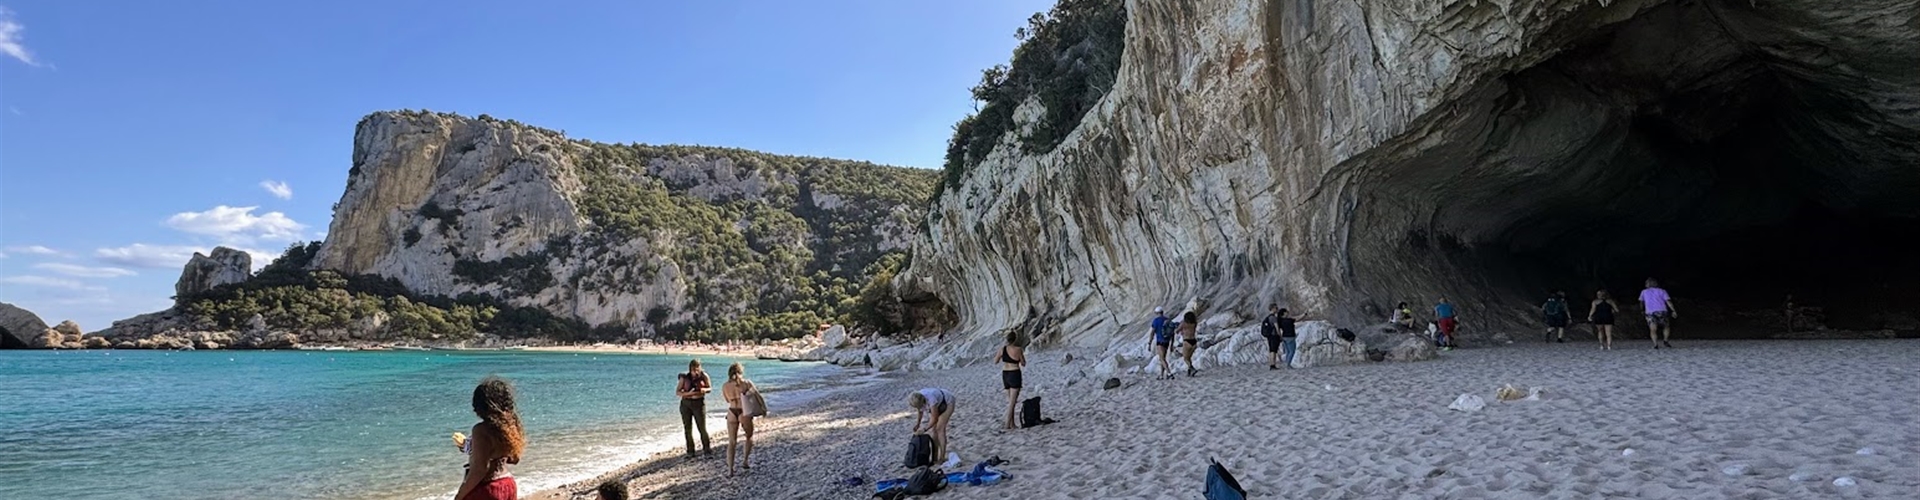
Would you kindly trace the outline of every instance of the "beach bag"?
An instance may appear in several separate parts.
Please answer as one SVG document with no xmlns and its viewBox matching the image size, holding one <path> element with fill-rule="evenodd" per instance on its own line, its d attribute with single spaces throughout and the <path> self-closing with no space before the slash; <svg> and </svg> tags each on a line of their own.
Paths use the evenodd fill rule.
<svg viewBox="0 0 1920 500">
<path fill-rule="evenodd" d="M 1209 500 L 1246 500 L 1246 492 L 1228 470 L 1216 461 L 1209 459 L 1209 465 L 1205 481 L 1204 499 Z"/>
<path fill-rule="evenodd" d="M 917 471 L 911 476 L 903 490 L 908 495 L 916 496 L 936 493 L 944 489 L 947 484 L 947 475 L 938 469 L 926 468 Z"/>
<path fill-rule="evenodd" d="M 743 397 L 743 410 L 751 417 L 762 417 L 767 415 L 767 405 L 764 398 L 758 390 L 756 386 L 750 384 L 747 389 L 746 393 Z"/>
<path fill-rule="evenodd" d="M 910 438 L 909 449 L 904 464 L 907 468 L 915 468 L 931 466 L 935 461 L 934 453 L 935 443 L 932 437 L 927 434 L 915 434 Z"/>
</svg>

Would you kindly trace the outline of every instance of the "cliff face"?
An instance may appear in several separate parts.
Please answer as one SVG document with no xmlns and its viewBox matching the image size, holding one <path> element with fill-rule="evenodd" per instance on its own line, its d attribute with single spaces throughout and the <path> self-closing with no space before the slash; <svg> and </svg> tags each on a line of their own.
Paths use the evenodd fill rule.
<svg viewBox="0 0 1920 500">
<path fill-rule="evenodd" d="M 49 329 L 47 324 L 36 314 L 8 303 L 0 303 L 0 348 L 9 349 L 44 347 L 44 343 L 39 341 L 40 337 Z"/>
<path fill-rule="evenodd" d="M 246 281 L 252 276 L 251 256 L 245 252 L 222 246 L 214 249 L 208 254 L 195 253 L 183 269 L 181 276 L 176 282 L 175 290 L 176 305 L 185 303 L 190 297 L 222 285 Z"/>
<path fill-rule="evenodd" d="M 1531 320 L 1531 300 L 1556 286 L 1582 297 L 1607 286 L 1629 306 L 1641 278 L 1656 274 L 1699 290 L 1710 284 L 1745 284 L 1795 262 L 1847 261 L 1827 254 L 1769 254 L 1769 245 L 1735 246 L 1765 257 L 1744 266 L 1714 266 L 1676 250 L 1753 229 L 1801 227 L 1809 210 L 1847 220 L 1920 215 L 1920 202 L 1906 195 L 1920 185 L 1920 71 L 1920 7 L 1911 1 L 1868 0 L 1838 4 L 1808 0 L 1708 1 L 1360 1 L 1129 1 L 1125 48 L 1115 86 L 1054 151 L 1029 155 L 1012 146 L 1017 131 L 936 200 L 908 271 L 894 283 L 924 329 L 957 329 L 952 351 L 989 350 L 1002 330 L 1024 324 L 1049 324 L 1042 342 L 1100 347 L 1139 342 L 1153 307 L 1201 303 L 1217 325 L 1248 320 L 1269 301 L 1348 325 L 1377 323 L 1398 300 L 1424 310 L 1443 296 L 1463 308 L 1469 339 Z"/>
<path fill-rule="evenodd" d="M 353 275 L 368 274 L 394 278 L 414 293 L 450 297 L 480 293 L 517 306 L 534 306 L 593 326 L 639 333 L 706 328 L 721 321 L 778 317 L 800 325 L 828 316 L 822 297 L 847 295 L 864 278 L 867 266 L 886 253 L 906 249 L 935 172 L 825 159 L 776 156 L 731 149 L 602 144 L 568 139 L 559 133 L 507 121 L 427 113 L 387 112 L 367 116 L 356 131 L 351 178 L 312 267 Z"/>
</svg>

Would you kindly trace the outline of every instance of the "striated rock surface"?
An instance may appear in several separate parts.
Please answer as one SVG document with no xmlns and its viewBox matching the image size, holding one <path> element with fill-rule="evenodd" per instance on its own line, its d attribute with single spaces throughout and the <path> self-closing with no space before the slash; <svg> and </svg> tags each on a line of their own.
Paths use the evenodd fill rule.
<svg viewBox="0 0 1920 500">
<path fill-rule="evenodd" d="M 1023 152 L 1012 132 L 986 159 L 959 174 L 935 202 L 909 268 L 894 281 L 917 329 L 947 330 L 949 358 L 977 358 L 1001 331 L 1052 314 L 1059 344 L 1103 348 L 1140 343 L 1153 308 L 1203 299 L 1218 311 L 1258 311 L 1269 301 L 1342 324 L 1375 324 L 1397 300 L 1426 305 L 1447 296 L 1463 311 L 1470 341 L 1534 319 L 1530 303 L 1550 286 L 1590 291 L 1604 286 L 1629 299 L 1643 277 L 1656 273 L 1695 283 L 1752 283 L 1800 260 L 1751 262 L 1743 269 L 1685 265 L 1687 242 L 1798 221 L 1803 206 L 1839 215 L 1920 216 L 1920 99 L 1920 4 L 1905 0 L 1610 1 L 1310 1 L 1204 0 L 1162 2 L 1128 1 L 1124 56 L 1113 87 L 1060 145 L 1048 152 Z M 1355 350 L 1308 346 L 1302 339 L 1302 363 L 1344 362 Z M 1383 348 L 1396 358 L 1419 359 L 1431 354 L 1397 339 Z"/>
<path fill-rule="evenodd" d="M 449 297 L 477 294 L 515 306 L 534 307 L 598 328 L 632 335 L 705 331 L 713 339 L 744 338 L 790 330 L 791 335 L 810 333 L 823 320 L 838 316 L 838 300 L 858 290 L 870 265 L 886 253 L 907 249 L 935 172 L 827 159 L 779 156 L 722 148 L 602 144 L 570 139 L 560 133 L 510 121 L 418 112 L 381 112 L 364 118 L 355 133 L 350 179 L 312 268 L 393 278 L 414 294 Z"/>
<path fill-rule="evenodd" d="M 0 303 L 0 348 L 33 348 L 46 347 L 42 334 L 50 329 L 43 320 L 34 313 L 8 303 Z"/>
<path fill-rule="evenodd" d="M 219 246 L 206 255 L 196 252 L 183 269 L 180 277 L 175 284 L 175 296 L 176 304 L 183 304 L 192 296 L 212 289 L 217 286 L 246 281 L 252 274 L 252 259 L 248 253 L 223 246 Z"/>
</svg>

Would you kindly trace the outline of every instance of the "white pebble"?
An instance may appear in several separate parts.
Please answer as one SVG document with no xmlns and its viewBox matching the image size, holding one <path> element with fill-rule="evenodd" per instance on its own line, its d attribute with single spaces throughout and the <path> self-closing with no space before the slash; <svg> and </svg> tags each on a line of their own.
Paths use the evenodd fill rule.
<svg viewBox="0 0 1920 500">
<path fill-rule="evenodd" d="M 1622 451 L 1621 454 L 1623 457 L 1628 456 L 1632 456 L 1636 453 L 1634 449 L 1628 448 Z"/>
<path fill-rule="evenodd" d="M 1749 469 L 1749 466 L 1745 464 L 1734 464 L 1724 467 L 1722 470 L 1723 474 L 1730 476 L 1738 476 L 1746 474 Z"/>
<path fill-rule="evenodd" d="M 1839 487 L 1852 487 L 1856 485 L 1856 481 L 1854 479 L 1847 477 L 1840 477 L 1833 480 L 1833 485 Z"/>
<path fill-rule="evenodd" d="M 1802 482 L 1810 480 L 1814 478 L 1813 474 L 1806 472 L 1797 472 L 1789 475 L 1789 480 L 1795 482 Z"/>
<path fill-rule="evenodd" d="M 1335 390 L 1334 386 L 1333 386 L 1329 384 L 1324 386 L 1324 390 L 1331 391 Z"/>
<path fill-rule="evenodd" d="M 1856 451 L 1856 455 L 1872 455 L 1876 454 L 1876 450 L 1871 447 L 1864 447 Z"/>
</svg>

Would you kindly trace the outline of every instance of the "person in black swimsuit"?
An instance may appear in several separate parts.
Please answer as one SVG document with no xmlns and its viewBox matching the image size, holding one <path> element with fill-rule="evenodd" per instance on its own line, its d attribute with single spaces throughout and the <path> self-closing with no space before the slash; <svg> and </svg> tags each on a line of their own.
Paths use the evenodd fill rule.
<svg viewBox="0 0 1920 500">
<path fill-rule="evenodd" d="M 1615 314 L 1619 307 L 1606 290 L 1599 290 L 1596 294 L 1596 298 L 1590 305 L 1588 321 L 1594 325 L 1597 336 L 1603 350 L 1611 350 L 1612 336 L 1614 328 Z"/>
<path fill-rule="evenodd" d="M 1020 336 L 1018 330 L 1009 330 L 1006 335 L 1006 342 L 997 354 L 996 361 L 1002 364 L 1002 375 L 1003 387 L 1007 391 L 1008 401 L 1005 425 L 1006 429 L 1018 429 L 1016 414 L 1020 393 L 1023 386 L 1023 375 L 1022 370 L 1026 363 L 1024 349 L 1020 344 Z"/>
<path fill-rule="evenodd" d="M 1197 371 L 1192 360 L 1194 353 L 1198 347 L 1197 328 L 1197 314 L 1193 311 L 1186 311 L 1182 317 L 1182 321 L 1177 328 L 1177 333 L 1184 342 L 1183 359 L 1187 366 L 1187 376 L 1192 377 L 1196 376 Z"/>
</svg>

